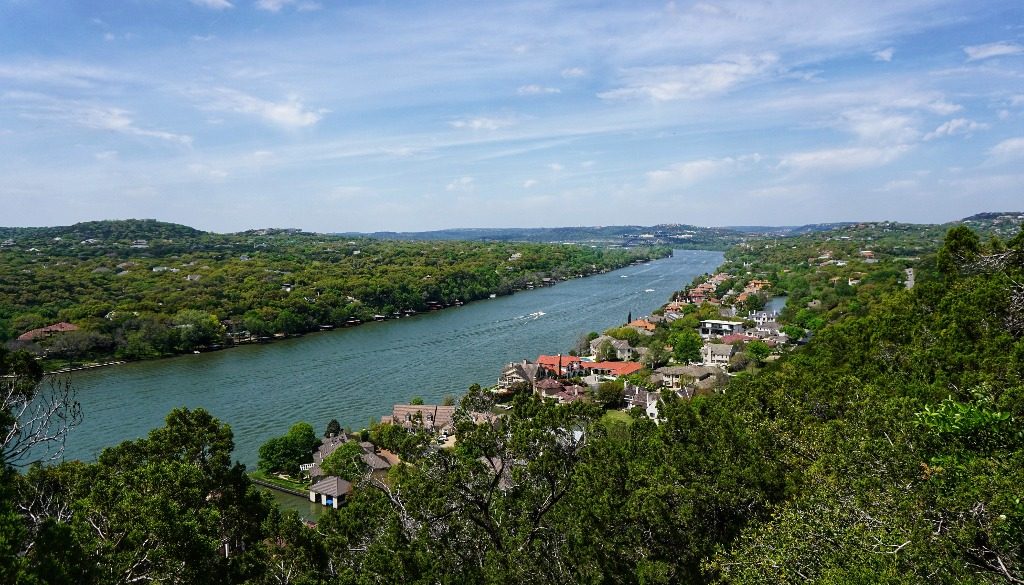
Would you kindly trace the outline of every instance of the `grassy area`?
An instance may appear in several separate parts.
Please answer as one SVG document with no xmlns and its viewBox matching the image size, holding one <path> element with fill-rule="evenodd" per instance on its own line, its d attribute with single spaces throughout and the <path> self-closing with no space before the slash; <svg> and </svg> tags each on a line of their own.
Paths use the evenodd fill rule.
<svg viewBox="0 0 1024 585">
<path fill-rule="evenodd" d="M 605 412 L 600 421 L 608 427 L 617 422 L 623 423 L 627 425 L 631 425 L 633 421 L 632 417 L 626 412 L 618 410 L 610 410 Z"/>
<path fill-rule="evenodd" d="M 249 476 L 284 488 L 299 491 L 308 491 L 308 484 L 298 482 L 281 478 L 275 475 L 269 475 L 259 470 L 249 471 Z"/>
</svg>

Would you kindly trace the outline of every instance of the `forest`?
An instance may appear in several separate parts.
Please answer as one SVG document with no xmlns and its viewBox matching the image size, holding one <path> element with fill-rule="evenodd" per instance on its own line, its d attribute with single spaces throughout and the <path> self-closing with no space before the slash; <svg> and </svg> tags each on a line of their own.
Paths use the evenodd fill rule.
<svg viewBox="0 0 1024 585">
<path fill-rule="evenodd" d="M 472 387 L 457 409 L 457 445 L 452 449 L 428 449 L 426 436 L 392 427 L 372 437 L 405 459 L 383 481 L 358 468 L 345 471 L 357 487 L 345 507 L 329 511 L 312 527 L 273 506 L 231 459 L 231 429 L 206 411 L 176 410 L 146 438 L 110 447 L 95 461 L 26 465 L 24 440 L 60 440 L 54 432 L 26 436 L 25 418 L 45 416 L 25 404 L 72 405 L 65 391 L 42 381 L 37 363 L 21 352 L 0 354 L 7 403 L 0 415 L 4 480 L 0 485 L 0 581 L 7 583 L 776 583 L 1018 583 L 1024 581 L 1024 430 L 1024 234 L 984 240 L 964 225 L 945 234 L 937 251 L 920 256 L 916 286 L 871 294 L 820 325 L 810 343 L 753 374 L 739 374 L 720 392 L 683 401 L 667 393 L 659 424 L 637 414 L 628 421 L 607 421 L 595 404 L 554 405 L 523 394 L 496 424 L 475 424 L 471 414 L 490 409 L 488 394 Z"/>
<path fill-rule="evenodd" d="M 297 334 L 370 320 L 373 316 L 426 310 L 508 294 L 536 283 L 581 277 L 670 254 L 669 249 L 649 247 L 628 249 L 567 245 L 487 242 L 400 242 L 305 233 L 295 230 L 254 230 L 237 234 L 214 234 L 152 220 L 87 222 L 65 228 L 2 228 L 0 248 L 0 341 L 46 358 L 47 369 L 96 359 L 142 359 L 223 346 L 230 343 Z M 73 323 L 79 330 L 25 342 L 13 342 L 20 334 L 59 322 Z"/>
</svg>

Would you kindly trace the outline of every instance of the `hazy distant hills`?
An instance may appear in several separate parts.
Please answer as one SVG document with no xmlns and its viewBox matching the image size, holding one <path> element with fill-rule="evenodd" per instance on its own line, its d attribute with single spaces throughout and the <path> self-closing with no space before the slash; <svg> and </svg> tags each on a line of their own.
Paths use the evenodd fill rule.
<svg viewBox="0 0 1024 585">
<path fill-rule="evenodd" d="M 344 232 L 330 235 L 405 241 L 417 240 L 514 241 L 545 243 L 573 243 L 603 245 L 669 245 L 679 248 L 722 249 L 751 237 L 786 237 L 833 230 L 859 225 L 880 225 L 892 222 L 836 222 L 789 226 L 741 226 L 705 227 L 683 224 L 554 227 L 548 228 L 462 228 L 414 232 Z M 196 237 L 237 236 L 293 236 L 307 234 L 296 228 L 253 229 L 233 234 L 214 234 L 183 225 L 148 219 L 128 219 L 81 222 L 70 226 L 40 227 L 0 227 L 0 240 L 47 239 L 86 240 L 92 238 L 109 241 L 156 240 L 183 242 Z M 1024 212 L 983 212 L 949 224 L 964 223 L 975 229 L 1000 235 L 1014 233 L 1024 222 Z"/>
</svg>

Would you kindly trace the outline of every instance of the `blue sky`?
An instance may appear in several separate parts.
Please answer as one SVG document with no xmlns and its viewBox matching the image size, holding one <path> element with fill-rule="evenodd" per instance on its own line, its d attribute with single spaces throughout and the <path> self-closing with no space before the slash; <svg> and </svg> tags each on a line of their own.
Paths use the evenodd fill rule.
<svg viewBox="0 0 1024 585">
<path fill-rule="evenodd" d="M 979 211 L 1024 210 L 1024 5 L 1018 1 L 971 2 L 920 0 L 850 2 L 829 0 L 653 2 L 422 2 L 291 0 L 162 0 L 55 2 L 0 0 L 0 225 L 54 225 L 109 218 L 156 218 L 220 232 L 274 226 L 321 231 L 415 230 L 472 227 L 687 223 L 700 225 L 787 224 L 851 220 L 950 221 Z"/>
</svg>

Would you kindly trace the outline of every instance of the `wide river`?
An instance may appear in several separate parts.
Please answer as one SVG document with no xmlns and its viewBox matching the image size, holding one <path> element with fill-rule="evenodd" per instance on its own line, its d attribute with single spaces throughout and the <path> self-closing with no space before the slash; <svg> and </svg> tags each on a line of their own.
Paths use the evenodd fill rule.
<svg viewBox="0 0 1024 585">
<path fill-rule="evenodd" d="M 390 412 L 392 405 L 420 395 L 427 403 L 439 401 L 447 394 L 459 396 L 472 384 L 494 385 L 505 363 L 570 350 L 582 334 L 623 324 L 630 312 L 636 318 L 656 309 L 697 275 L 711 272 L 724 261 L 722 252 L 676 250 L 673 257 L 557 285 L 398 320 L 374 323 L 272 343 L 74 373 L 72 379 L 85 419 L 68 437 L 65 457 L 94 460 L 102 448 L 145 435 L 152 428 L 161 426 L 167 413 L 176 407 L 205 408 L 234 429 L 236 459 L 254 468 L 260 443 L 283 433 L 296 421 L 308 421 L 320 433 L 331 418 L 356 430 Z"/>
</svg>

